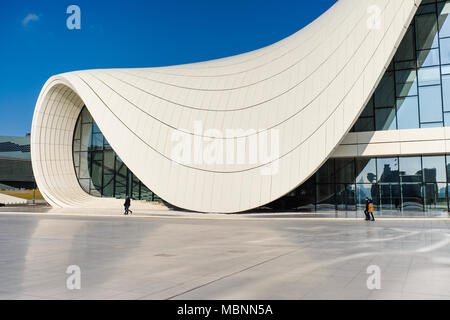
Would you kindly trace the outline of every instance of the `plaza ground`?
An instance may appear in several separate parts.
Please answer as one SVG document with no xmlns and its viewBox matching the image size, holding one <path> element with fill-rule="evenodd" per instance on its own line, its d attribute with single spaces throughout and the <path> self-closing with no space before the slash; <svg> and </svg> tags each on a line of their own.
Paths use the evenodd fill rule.
<svg viewBox="0 0 450 320">
<path fill-rule="evenodd" d="M 9 208 L 0 210 L 0 299 L 450 299 L 450 220 L 444 216 L 436 218 L 380 218 L 375 222 L 365 222 L 355 213 L 335 217 L 331 214 L 293 214 L 209 215 L 170 211 L 138 212 L 131 217 L 109 210 L 64 210 Z M 81 267 L 81 290 L 68 290 L 66 270 L 71 264 Z M 377 265 L 381 271 L 381 290 L 367 289 L 367 267 Z"/>
</svg>

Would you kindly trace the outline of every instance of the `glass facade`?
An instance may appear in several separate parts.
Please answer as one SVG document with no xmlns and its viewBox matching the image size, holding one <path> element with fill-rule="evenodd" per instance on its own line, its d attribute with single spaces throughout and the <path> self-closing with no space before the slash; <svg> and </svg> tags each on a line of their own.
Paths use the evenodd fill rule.
<svg viewBox="0 0 450 320">
<path fill-rule="evenodd" d="M 450 126 L 450 1 L 424 0 L 419 8 L 400 45 L 389 67 L 368 104 L 353 128 L 353 132 L 439 127 Z"/>
<path fill-rule="evenodd" d="M 84 107 L 81 112 L 75 127 L 73 143 L 73 151 L 74 167 L 81 187 L 88 193 L 94 196 L 101 197 L 107 197 L 124 198 L 128 195 L 137 200 L 158 201 L 161 199 L 151 191 L 130 171 L 116 154 L 102 134 L 86 107 Z"/>
<path fill-rule="evenodd" d="M 450 156 L 439 156 L 372 158 L 344 158 L 328 160 L 317 173 L 301 186 L 283 198 L 274 202 L 266 207 L 279 210 L 318 211 L 363 211 L 365 207 L 364 198 L 368 197 L 374 200 L 375 210 L 392 213 L 410 211 L 428 212 L 433 211 L 449 211 L 449 206 Z"/>
</svg>

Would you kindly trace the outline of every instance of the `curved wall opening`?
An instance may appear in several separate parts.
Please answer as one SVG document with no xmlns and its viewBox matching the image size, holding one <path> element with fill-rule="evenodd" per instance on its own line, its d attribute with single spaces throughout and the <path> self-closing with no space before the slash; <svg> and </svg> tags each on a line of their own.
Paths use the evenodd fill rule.
<svg viewBox="0 0 450 320">
<path fill-rule="evenodd" d="M 157 201 L 161 201 L 161 199 L 144 185 L 127 167 L 115 152 L 102 133 L 86 107 L 84 106 L 79 115 L 75 127 L 73 139 L 73 163 L 77 178 L 80 185 L 85 192 L 95 197 L 116 198 L 122 199 L 129 196 L 136 200 Z"/>
</svg>

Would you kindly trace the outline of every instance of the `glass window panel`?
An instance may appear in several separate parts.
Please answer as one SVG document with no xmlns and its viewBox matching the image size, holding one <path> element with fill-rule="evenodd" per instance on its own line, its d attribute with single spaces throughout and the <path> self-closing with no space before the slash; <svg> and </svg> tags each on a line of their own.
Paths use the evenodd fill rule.
<svg viewBox="0 0 450 320">
<path fill-rule="evenodd" d="M 374 106 L 374 101 L 373 96 L 369 101 L 369 102 L 364 109 L 361 115 L 361 117 L 369 117 L 374 115 L 374 110 L 373 112 Z"/>
<path fill-rule="evenodd" d="M 445 156 L 425 156 L 422 158 L 423 164 L 423 176 L 425 182 L 446 182 L 446 167 Z"/>
<path fill-rule="evenodd" d="M 75 139 L 79 139 L 77 140 L 81 139 L 81 123 L 80 119 L 78 119 L 75 127 L 74 138 Z"/>
<path fill-rule="evenodd" d="M 442 110 L 441 87 L 439 86 L 433 86 L 429 87 L 423 87 L 419 88 L 420 115 L 421 122 L 442 122 L 443 120 Z"/>
<path fill-rule="evenodd" d="M 448 16 L 450 12 L 450 2 L 445 2 L 447 3 L 442 3 L 438 4 L 438 8 L 439 16 L 438 20 L 439 24 L 439 31 L 440 37 L 450 37 L 450 20 Z"/>
<path fill-rule="evenodd" d="M 355 181 L 355 163 L 354 158 L 346 158 L 344 159 L 335 159 L 335 163 L 336 181 L 338 183 L 354 183 Z"/>
<path fill-rule="evenodd" d="M 440 64 L 440 54 L 438 49 L 433 49 L 429 50 L 418 51 L 417 63 L 419 68 L 424 67 L 432 66 L 436 66 Z"/>
<path fill-rule="evenodd" d="M 94 196 L 97 197 L 101 197 L 101 189 L 98 189 L 98 186 L 95 186 L 92 181 L 93 180 L 89 180 L 91 181 L 90 187 L 90 191 L 89 193 Z"/>
<path fill-rule="evenodd" d="M 81 121 L 83 124 L 86 123 L 92 123 L 93 121 L 93 120 L 91 115 L 85 106 L 82 110 L 81 115 Z"/>
<path fill-rule="evenodd" d="M 92 150 L 102 150 L 103 148 L 103 135 L 98 133 L 96 133 L 91 135 L 90 144 L 91 151 Z"/>
<path fill-rule="evenodd" d="M 374 205 L 377 203 L 378 185 L 374 184 L 357 184 L 356 187 L 356 198 L 357 208 L 360 212 L 365 210 L 365 199 L 366 197 L 370 198 L 374 200 Z"/>
<path fill-rule="evenodd" d="M 73 155 L 74 166 L 79 167 L 80 165 L 80 152 L 74 152 Z"/>
<path fill-rule="evenodd" d="M 109 143 L 106 139 L 105 137 L 104 139 L 104 149 L 112 149 Z"/>
<path fill-rule="evenodd" d="M 317 184 L 316 189 L 317 206 L 316 207 L 318 211 L 324 211 L 335 210 L 335 193 L 334 188 L 335 188 L 334 184 Z"/>
<path fill-rule="evenodd" d="M 89 159 L 90 161 L 89 153 L 87 152 L 80 152 L 80 173 L 79 178 L 83 179 L 84 178 L 90 178 L 89 169 Z"/>
<path fill-rule="evenodd" d="M 85 192 L 89 193 L 90 191 L 90 179 L 79 179 L 79 181 L 80 185 Z"/>
<path fill-rule="evenodd" d="M 417 13 L 418 14 L 435 13 L 436 11 L 436 6 L 433 4 L 437 1 L 435 0 L 424 0 L 423 2 L 422 0 L 421 6 L 418 8 Z M 426 3 L 431 3 L 429 4 Z"/>
<path fill-rule="evenodd" d="M 356 172 L 357 176 L 356 179 L 356 183 L 376 183 L 377 178 L 376 171 L 376 161 L 375 159 L 371 159 L 357 158 L 356 161 Z"/>
<path fill-rule="evenodd" d="M 73 143 L 73 151 L 80 151 L 81 147 L 81 141 L 79 140 L 74 140 Z"/>
<path fill-rule="evenodd" d="M 398 162 L 399 162 L 398 158 L 378 158 L 377 161 L 377 168 L 378 182 L 380 183 L 384 183 L 399 182 L 399 173 Z"/>
<path fill-rule="evenodd" d="M 370 117 L 366 118 L 359 118 L 356 123 L 354 127 L 354 131 L 357 132 L 363 132 L 374 131 L 375 129 L 374 123 L 374 119 L 373 117 Z"/>
<path fill-rule="evenodd" d="M 409 182 L 422 183 L 422 164 L 421 157 L 399 157 L 400 175 L 400 182 Z"/>
<path fill-rule="evenodd" d="M 446 127 L 450 126 L 450 112 L 446 112 L 445 114 L 444 112 L 444 124 Z"/>
<path fill-rule="evenodd" d="M 396 121 L 395 108 L 386 108 L 382 109 L 377 109 L 375 110 L 376 130 L 396 130 L 397 128 Z"/>
<path fill-rule="evenodd" d="M 406 211 L 423 211 L 424 207 L 423 206 L 422 187 L 422 183 L 401 183 L 402 195 L 402 209 Z"/>
<path fill-rule="evenodd" d="M 107 151 L 104 151 L 104 170 L 106 175 L 113 175 L 115 171 L 115 155 L 113 151 L 111 150 Z"/>
<path fill-rule="evenodd" d="M 297 189 L 296 197 L 296 201 L 294 205 L 298 211 L 315 211 L 316 193 L 315 179 L 310 179 Z M 141 183 L 141 198 L 143 199 L 149 197 L 143 192 L 148 192 L 146 187 Z"/>
<path fill-rule="evenodd" d="M 92 124 L 82 124 L 81 135 L 81 151 L 87 151 L 89 147 L 90 138 L 91 136 Z"/>
<path fill-rule="evenodd" d="M 336 200 L 337 210 L 344 211 L 355 211 L 356 209 L 356 202 L 355 185 L 353 184 L 337 184 L 336 187 Z"/>
<path fill-rule="evenodd" d="M 417 66 L 417 64 L 416 60 L 412 60 L 408 61 L 396 62 L 395 65 L 397 70 L 406 69 L 416 68 Z"/>
<path fill-rule="evenodd" d="M 447 181 L 450 182 L 450 155 L 447 155 L 446 158 L 446 167 L 447 177 Z"/>
<path fill-rule="evenodd" d="M 334 181 L 334 159 L 329 159 L 318 171 L 316 174 L 316 182 L 319 183 L 333 183 Z"/>
<path fill-rule="evenodd" d="M 136 178 L 133 173 L 132 178 L 133 176 L 132 184 L 132 198 L 138 200 L 136 199 L 140 199 L 140 183 L 139 179 Z"/>
<path fill-rule="evenodd" d="M 397 96 L 400 97 L 412 96 L 417 95 L 417 74 L 415 69 L 411 70 L 406 70 L 396 71 L 396 84 Z"/>
<path fill-rule="evenodd" d="M 153 201 L 153 192 L 152 192 L 143 184 L 141 184 L 141 199 L 144 200 L 149 201 Z M 312 205 L 315 206 L 315 194 L 314 189 L 315 191 L 315 186 L 311 186 L 313 187 L 309 187 L 306 191 L 305 188 L 300 187 L 300 190 L 303 190 L 306 192 L 302 193 L 304 192 L 300 191 L 300 197 L 306 197 L 307 192 L 308 193 L 312 194 L 312 200 L 307 200 L 310 201 L 311 201 Z"/>
<path fill-rule="evenodd" d="M 410 26 L 407 31 L 396 53 L 395 57 L 395 61 L 400 61 L 411 60 L 415 59 L 414 37 L 414 31 L 412 26 Z"/>
<path fill-rule="evenodd" d="M 444 74 L 450 74 L 450 65 L 442 65 L 441 68 L 441 73 Z"/>
<path fill-rule="evenodd" d="M 397 113 L 398 129 L 414 129 L 420 127 L 419 122 L 419 118 L 418 97 L 407 97 L 405 98 L 401 98 L 397 99 Z"/>
<path fill-rule="evenodd" d="M 103 191 L 102 193 L 103 197 L 108 197 L 110 198 L 114 196 L 114 175 L 108 175 L 104 174 L 103 179 Z"/>
<path fill-rule="evenodd" d="M 422 68 L 418 70 L 418 74 L 419 86 L 423 86 L 436 85 L 440 84 L 440 67 L 428 67 L 426 68 Z"/>
<path fill-rule="evenodd" d="M 450 75 L 443 75 L 442 78 L 442 87 L 443 101 L 444 111 L 450 111 Z"/>
<path fill-rule="evenodd" d="M 374 100 L 375 108 L 393 107 L 395 102 L 395 93 L 394 76 L 392 72 L 387 72 L 383 77 L 380 83 L 375 92 Z"/>
<path fill-rule="evenodd" d="M 415 17 L 416 27 L 416 45 L 418 50 L 429 49 L 438 47 L 437 34 L 437 18 L 435 14 L 428 14 Z"/>
<path fill-rule="evenodd" d="M 424 193 L 425 208 L 427 211 L 434 210 L 440 210 L 447 211 L 448 207 L 446 194 L 447 194 L 447 183 L 426 183 Z"/>
<path fill-rule="evenodd" d="M 389 210 L 395 211 L 400 209 L 401 204 L 400 185 L 398 184 L 393 184 L 389 183 L 387 184 L 382 184 L 378 186 L 379 196 L 378 194 L 377 204 L 379 209 L 384 211 Z"/>
<path fill-rule="evenodd" d="M 125 198 L 127 193 L 127 169 L 126 167 L 120 159 L 116 158 L 116 177 L 115 194 L 116 198 Z"/>
<path fill-rule="evenodd" d="M 98 194 L 101 194 L 102 186 L 102 177 L 103 173 L 102 168 L 102 152 L 95 152 L 93 155 L 93 159 L 92 164 L 91 171 L 92 189 L 98 191 Z"/>
<path fill-rule="evenodd" d="M 447 39 L 441 39 L 440 42 L 441 62 L 443 64 L 450 64 L 450 38 L 445 38 Z"/>
<path fill-rule="evenodd" d="M 100 133 L 101 135 L 101 132 L 97 124 L 94 122 L 93 125 L 92 129 L 93 131 L 91 132 L 96 133 Z"/>
</svg>

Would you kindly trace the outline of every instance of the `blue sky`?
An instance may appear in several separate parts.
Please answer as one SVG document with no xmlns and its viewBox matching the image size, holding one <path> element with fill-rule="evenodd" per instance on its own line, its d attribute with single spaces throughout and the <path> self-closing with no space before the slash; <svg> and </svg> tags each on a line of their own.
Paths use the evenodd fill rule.
<svg viewBox="0 0 450 320">
<path fill-rule="evenodd" d="M 49 77 L 55 74 L 82 69 L 132 67 L 151 67 L 203 61 L 242 53 L 263 47 L 278 41 L 294 33 L 312 21 L 334 4 L 336 0 L 305 1 L 301 0 L 123 0 L 76 0 L 70 1 L 0 0 L 0 135 L 22 136 L 30 131 L 34 106 L 42 86 Z M 66 27 L 67 7 L 74 4 L 81 8 L 81 30 L 70 30 Z"/>
</svg>

